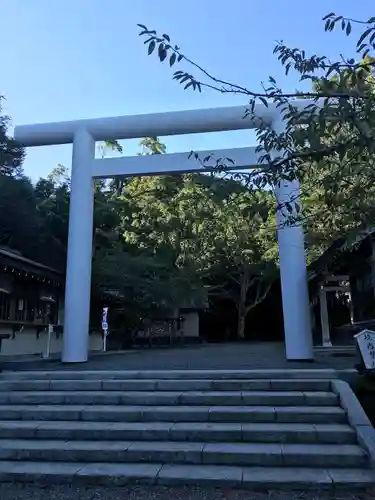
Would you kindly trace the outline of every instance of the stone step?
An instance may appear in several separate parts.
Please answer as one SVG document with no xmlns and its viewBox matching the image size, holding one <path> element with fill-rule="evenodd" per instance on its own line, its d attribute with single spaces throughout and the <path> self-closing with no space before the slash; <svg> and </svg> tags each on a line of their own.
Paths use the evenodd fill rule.
<svg viewBox="0 0 375 500">
<path fill-rule="evenodd" d="M 88 371 L 76 369 L 56 372 L 9 372 L 0 374 L 0 481 L 79 482 L 86 484 L 125 484 L 135 482 L 162 484 L 207 484 L 269 489 L 322 488 L 331 489 L 373 486 L 375 478 L 370 459 L 371 449 L 363 440 L 374 435 L 361 430 L 358 434 L 348 423 L 347 408 L 353 407 L 353 401 L 338 390 L 338 372 L 331 370 L 282 370 L 254 371 L 249 370 L 193 371 Z M 361 415 L 352 415 L 348 409 L 350 422 L 365 422 Z"/>
<path fill-rule="evenodd" d="M 346 413 L 341 407 L 321 406 L 212 406 L 134 406 L 108 405 L 104 406 L 90 405 L 0 405 L 0 420 L 64 420 L 74 421 L 78 420 L 104 422 L 202 422 L 256 422 L 313 423 L 347 423 Z"/>
<path fill-rule="evenodd" d="M 283 379 L 269 380 L 249 380 L 243 379 L 229 380 L 193 379 L 187 380 L 171 379 L 161 380 L 117 379 L 98 379 L 87 380 L 81 379 L 63 380 L 45 378 L 37 380 L 32 379 L 12 379 L 0 380 L 0 391 L 45 391 L 49 390 L 56 391 L 98 391 L 102 390 L 115 391 L 152 391 L 156 390 L 165 391 L 259 391 L 331 391 L 330 380 L 316 380 L 312 379 L 300 380 L 287 380 Z"/>
<path fill-rule="evenodd" d="M 338 424 L 324 424 L 266 423 L 249 423 L 245 424 L 237 423 L 171 422 L 93 422 L 71 421 L 1 421 L 0 426 L 0 439 L 30 439 L 93 440 L 136 440 L 143 441 L 152 440 L 220 442 L 229 442 L 308 443 L 355 444 L 357 440 L 355 431 L 348 425 Z"/>
<path fill-rule="evenodd" d="M 162 391 L 142 392 L 120 391 L 66 391 L 30 391 L 0 392 L 0 404 L 49 405 L 75 404 L 94 405 L 158 405 L 169 406 L 182 404 L 195 406 L 208 405 L 220 405 L 283 406 L 306 405 L 311 406 L 333 406 L 338 404 L 338 396 L 331 392 L 309 391 L 230 391 L 202 392 L 188 391 L 184 392 Z"/>
<path fill-rule="evenodd" d="M 203 380 L 244 380 L 301 379 L 312 379 L 325 380 L 336 379 L 340 377 L 340 372 L 334 369 L 297 369 L 276 369 L 258 370 L 253 370 L 143 370 L 139 371 L 129 370 L 99 370 L 76 370 L 46 371 L 3 372 L 1 375 L 1 380 L 38 380 L 42 379 L 67 380 L 97 380 L 100 373 L 100 379 L 105 380 L 111 379 L 116 380 L 138 379 L 155 380 L 194 380 L 198 379 Z"/>
<path fill-rule="evenodd" d="M 249 467 L 214 465 L 189 465 L 146 463 L 94 463 L 86 464 L 74 462 L 66 463 L 53 462 L 9 461 L 0 461 L 0 482 L 35 483 L 55 484 L 62 483 L 70 484 L 120 486 L 131 484 L 185 485 L 218 486 L 244 488 L 256 490 L 321 490 L 330 491 L 333 495 L 339 490 L 364 490 L 372 487 L 375 481 L 375 475 L 372 470 L 356 469 L 289 468 L 277 467 Z"/>
<path fill-rule="evenodd" d="M 357 445 L 306 444 L 246 443 L 212 443 L 190 442 L 154 441 L 85 441 L 39 440 L 10 440 L 2 439 L 0 443 L 0 460 L 29 460 L 33 461 L 88 462 L 104 461 L 113 463 L 122 462 L 201 464 L 214 465 L 230 465 L 280 467 L 329 467 L 334 468 L 341 467 L 352 468 L 369 467 L 369 462 L 366 453 Z"/>
</svg>

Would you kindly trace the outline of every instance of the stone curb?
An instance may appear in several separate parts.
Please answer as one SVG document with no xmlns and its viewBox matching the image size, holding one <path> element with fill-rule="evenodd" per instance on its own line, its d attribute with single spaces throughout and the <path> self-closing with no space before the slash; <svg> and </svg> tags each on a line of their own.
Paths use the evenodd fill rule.
<svg viewBox="0 0 375 500">
<path fill-rule="evenodd" d="M 212 380 L 223 380 L 227 379 L 236 380 L 240 379 L 265 380 L 282 380 L 317 379 L 323 380 L 342 379 L 349 380 L 358 372 L 354 369 L 341 370 L 329 369 L 261 369 L 239 370 L 234 369 L 216 370 L 167 370 L 163 369 L 157 370 L 73 370 L 53 370 L 49 371 L 37 370 L 33 371 L 21 370 L 17 371 L 7 370 L 3 370 L 3 375 L 13 380 L 28 379 L 38 380 L 47 376 L 51 376 L 56 380 L 66 379 L 70 380 L 72 376 L 81 379 L 97 379 L 99 373 L 101 379 L 128 379 L 189 380 L 193 379 Z"/>
<path fill-rule="evenodd" d="M 339 396 L 341 406 L 346 411 L 349 422 L 356 432 L 358 441 L 368 454 L 372 468 L 375 468 L 375 430 L 361 405 L 348 383 L 342 380 L 332 380 L 331 385 L 333 392 Z"/>
</svg>

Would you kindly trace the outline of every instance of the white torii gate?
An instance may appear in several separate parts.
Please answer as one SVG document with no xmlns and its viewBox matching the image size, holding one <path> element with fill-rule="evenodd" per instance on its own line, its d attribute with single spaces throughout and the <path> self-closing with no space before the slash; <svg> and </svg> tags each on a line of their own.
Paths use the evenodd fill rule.
<svg viewBox="0 0 375 500">
<path fill-rule="evenodd" d="M 65 316 L 62 361 L 67 363 L 86 362 L 88 358 L 88 340 L 90 303 L 92 248 L 94 179 L 121 176 L 157 175 L 200 171 L 203 167 L 188 153 L 95 159 L 95 141 L 187 134 L 256 128 L 260 120 L 270 125 L 279 133 L 285 129 L 281 113 L 273 103 L 268 106 L 257 105 L 253 116 L 244 118 L 247 107 L 241 106 L 93 119 L 19 126 L 15 127 L 15 138 L 23 147 L 53 145 L 73 143 L 67 267 L 65 299 Z M 303 230 L 300 225 L 290 226 L 283 224 L 285 216 L 279 211 L 278 218 L 278 236 L 286 354 L 287 360 L 313 360 L 313 354 Z M 226 150 L 208 151 L 197 151 L 201 155 L 206 156 L 212 153 L 217 157 L 230 157 L 235 163 L 236 169 L 246 169 L 258 167 L 259 156 L 253 146 Z M 282 203 L 291 199 L 295 200 L 299 189 L 298 181 L 283 182 L 276 192 L 277 200 Z M 308 106 L 306 101 L 296 101 L 298 107 Z"/>
</svg>

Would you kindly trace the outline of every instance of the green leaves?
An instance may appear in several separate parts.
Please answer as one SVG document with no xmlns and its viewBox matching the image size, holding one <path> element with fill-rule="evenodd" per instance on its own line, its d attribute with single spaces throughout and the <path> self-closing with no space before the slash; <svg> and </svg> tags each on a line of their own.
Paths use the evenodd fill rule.
<svg viewBox="0 0 375 500">
<path fill-rule="evenodd" d="M 287 202 L 283 205 L 285 205 L 285 207 L 290 214 L 294 213 L 293 212 L 293 205 L 289 202 Z"/>
<path fill-rule="evenodd" d="M 176 53 L 173 52 L 170 57 L 169 61 L 170 67 L 172 67 L 176 61 L 177 55 L 176 57 Z"/>
<path fill-rule="evenodd" d="M 155 40 L 151 40 L 151 42 L 149 44 L 148 51 L 148 55 L 151 55 L 155 48 L 156 44 Z"/>
<path fill-rule="evenodd" d="M 184 89 L 186 89 L 190 87 L 194 90 L 198 90 L 200 93 L 202 89 L 201 87 L 201 83 L 195 80 L 195 78 L 190 74 L 186 72 L 182 71 L 176 71 L 174 74 L 173 79 L 178 81 L 179 83 L 184 84 Z"/>
<path fill-rule="evenodd" d="M 160 62 L 164 62 L 169 54 L 169 66 L 172 67 L 176 63 L 180 63 L 184 56 L 179 52 L 179 48 L 176 44 L 173 48 L 170 44 L 171 40 L 169 35 L 164 33 L 161 37 L 158 37 L 155 30 L 148 30 L 146 26 L 142 24 L 136 25 L 141 28 L 139 36 L 144 36 L 148 37 L 144 42 L 144 44 L 148 45 L 148 55 L 150 55 L 154 52 L 157 46 L 157 51 Z"/>
<path fill-rule="evenodd" d="M 139 35 L 148 37 L 144 42 L 144 44 L 148 45 L 148 55 L 151 55 L 155 50 L 157 46 L 158 50 L 158 55 L 160 62 L 164 62 L 169 56 L 169 66 L 171 67 L 185 59 L 185 56 L 180 52 L 180 48 L 176 45 L 174 47 L 170 44 L 171 40 L 169 35 L 165 34 L 160 37 L 158 37 L 155 30 L 148 30 L 146 26 L 142 24 L 137 24 L 141 29 Z M 174 72 L 173 80 L 174 79 L 180 82 L 179 83 L 184 84 L 184 89 L 188 89 L 191 88 L 200 92 L 202 92 L 202 82 L 198 81 L 190 74 L 182 71 Z"/>
<path fill-rule="evenodd" d="M 22 164 L 25 157 L 25 151 L 8 133 L 9 117 L 5 116 L 1 116 L 1 111 L 2 97 L 0 94 L 0 175 L 19 177 L 22 173 Z"/>
<path fill-rule="evenodd" d="M 323 17 L 323 21 L 327 21 L 325 23 L 325 28 L 324 28 L 327 33 L 327 31 L 329 32 L 333 31 L 337 23 L 341 21 L 341 29 L 346 32 L 346 35 L 350 35 L 350 34 L 352 30 L 352 26 L 351 21 L 347 19 L 340 15 L 341 16 L 336 16 L 335 13 L 331 12 Z"/>
<path fill-rule="evenodd" d="M 375 28 L 368 28 L 363 32 L 358 40 L 357 45 L 358 48 Z"/>
<path fill-rule="evenodd" d="M 107 140 L 103 142 L 103 156 L 105 156 L 105 150 L 110 150 L 114 152 L 122 153 L 123 152 L 123 148 L 119 141 L 114 139 L 115 140 Z"/>
<path fill-rule="evenodd" d="M 158 52 L 159 58 L 161 62 L 163 62 L 167 56 L 167 50 L 166 46 L 162 43 L 159 44 Z"/>
</svg>

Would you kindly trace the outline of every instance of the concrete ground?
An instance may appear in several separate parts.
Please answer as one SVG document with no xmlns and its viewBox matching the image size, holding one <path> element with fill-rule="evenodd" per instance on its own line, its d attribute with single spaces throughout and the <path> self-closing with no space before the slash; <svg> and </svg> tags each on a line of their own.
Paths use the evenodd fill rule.
<svg viewBox="0 0 375 500">
<path fill-rule="evenodd" d="M 334 353 L 330 351 L 316 350 L 314 362 L 291 362 L 286 360 L 284 347 L 283 343 L 268 343 L 243 343 L 209 344 L 181 347 L 145 348 L 117 353 L 111 352 L 93 356 L 87 363 L 70 365 L 63 364 L 57 360 L 48 361 L 40 360 L 31 361 L 22 360 L 3 365 L 3 369 L 18 370 L 59 370 L 63 369 L 102 370 L 190 370 L 239 369 L 321 369 L 325 368 L 344 369 L 353 369 L 358 360 L 356 353 L 347 351 Z"/>
</svg>

